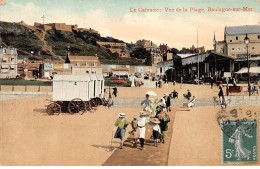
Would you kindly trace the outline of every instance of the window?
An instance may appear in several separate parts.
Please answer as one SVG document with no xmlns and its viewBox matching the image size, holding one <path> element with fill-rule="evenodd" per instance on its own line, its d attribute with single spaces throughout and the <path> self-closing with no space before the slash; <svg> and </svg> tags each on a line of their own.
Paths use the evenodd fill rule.
<svg viewBox="0 0 260 169">
<path fill-rule="evenodd" d="M 15 58 L 11 58 L 11 62 L 15 60 Z"/>
<path fill-rule="evenodd" d="M 234 48 L 231 49 L 234 50 Z"/>
<path fill-rule="evenodd" d="M 96 63 L 95 64 L 94 62 L 93 67 L 96 67 Z"/>
<path fill-rule="evenodd" d="M 89 67 L 89 64 L 87 62 L 85 66 L 88 67 Z"/>
<path fill-rule="evenodd" d="M 238 36 L 236 36 L 236 40 L 238 40 Z"/>
<path fill-rule="evenodd" d="M 232 40 L 229 41 L 232 42 Z"/>
<path fill-rule="evenodd" d="M 258 39 L 260 39 L 260 35 L 258 35 Z"/>
<path fill-rule="evenodd" d="M 238 50 L 240 50 L 239 46 L 237 49 Z"/>
<path fill-rule="evenodd" d="M 79 67 L 80 65 L 80 63 L 77 63 L 76 66 Z"/>
<path fill-rule="evenodd" d="M 256 49 L 254 48 L 256 47 L 252 47 L 252 50 Z"/>
</svg>

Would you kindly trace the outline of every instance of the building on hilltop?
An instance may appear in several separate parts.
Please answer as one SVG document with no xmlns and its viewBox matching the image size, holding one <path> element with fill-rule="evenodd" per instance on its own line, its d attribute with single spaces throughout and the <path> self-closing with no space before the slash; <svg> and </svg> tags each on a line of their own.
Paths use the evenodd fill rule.
<svg viewBox="0 0 260 169">
<path fill-rule="evenodd" d="M 153 52 L 151 51 L 155 52 L 159 52 L 160 50 L 160 49 L 156 44 L 149 40 L 141 39 L 143 40 L 138 40 L 135 44 L 135 45 L 134 49 L 143 48 L 144 48 L 148 51 Z"/>
<path fill-rule="evenodd" d="M 109 42 L 107 42 L 97 41 L 96 43 L 101 47 L 107 50 L 117 57 L 126 58 L 130 58 L 130 54 L 131 53 L 127 52 L 126 47 L 126 43 Z"/>
<path fill-rule="evenodd" d="M 122 43 L 112 42 L 107 42 L 97 41 L 96 43 L 100 46 L 108 48 L 120 48 L 118 47 L 126 48 L 126 43 Z"/>
<path fill-rule="evenodd" d="M 17 60 L 18 56 L 17 49 L 13 48 L 0 48 L 0 78 L 16 78 L 17 74 Z"/>
<path fill-rule="evenodd" d="M 35 22 L 34 25 L 37 28 L 43 29 L 45 31 L 52 30 L 65 31 L 72 32 L 72 30 L 77 31 L 78 31 L 78 25 L 68 25 L 64 23 L 55 23 L 43 24 Z"/>
<path fill-rule="evenodd" d="M 159 48 L 160 48 L 160 52 L 164 54 L 170 49 L 167 45 L 168 44 L 164 45 L 164 42 L 162 46 L 160 43 Z"/>
</svg>

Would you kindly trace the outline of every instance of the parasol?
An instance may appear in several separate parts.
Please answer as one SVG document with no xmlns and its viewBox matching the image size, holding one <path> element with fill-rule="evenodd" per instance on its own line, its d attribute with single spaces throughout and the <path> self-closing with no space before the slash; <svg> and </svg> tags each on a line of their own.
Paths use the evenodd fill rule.
<svg viewBox="0 0 260 169">
<path fill-rule="evenodd" d="M 145 94 L 147 95 L 152 96 L 157 96 L 157 94 L 153 91 L 149 91 Z"/>
</svg>

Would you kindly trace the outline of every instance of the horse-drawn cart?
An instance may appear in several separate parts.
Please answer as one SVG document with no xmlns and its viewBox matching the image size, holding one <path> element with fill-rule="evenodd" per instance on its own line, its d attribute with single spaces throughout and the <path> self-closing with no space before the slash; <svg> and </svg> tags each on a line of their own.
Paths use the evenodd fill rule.
<svg viewBox="0 0 260 169">
<path fill-rule="evenodd" d="M 49 116 L 54 114 L 58 115 L 62 112 L 68 112 L 71 114 L 78 113 L 82 114 L 87 111 L 95 110 L 95 107 L 99 105 L 105 105 L 106 107 L 107 102 L 104 98 L 104 79 L 102 75 L 55 75 L 53 79 L 53 94 L 52 103 L 47 106 L 47 112 Z"/>
</svg>

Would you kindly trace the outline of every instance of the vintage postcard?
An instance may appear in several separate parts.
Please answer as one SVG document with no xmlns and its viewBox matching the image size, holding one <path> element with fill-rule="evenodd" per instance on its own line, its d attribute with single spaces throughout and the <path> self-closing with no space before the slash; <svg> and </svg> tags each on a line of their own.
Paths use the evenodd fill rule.
<svg viewBox="0 0 260 169">
<path fill-rule="evenodd" d="M 259 166 L 260 122 L 260 0 L 104 0 L 0 0 L 0 166 L 7 166 Z"/>
</svg>

